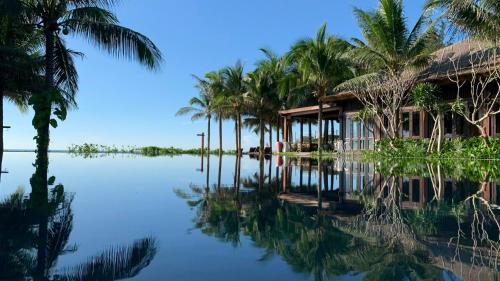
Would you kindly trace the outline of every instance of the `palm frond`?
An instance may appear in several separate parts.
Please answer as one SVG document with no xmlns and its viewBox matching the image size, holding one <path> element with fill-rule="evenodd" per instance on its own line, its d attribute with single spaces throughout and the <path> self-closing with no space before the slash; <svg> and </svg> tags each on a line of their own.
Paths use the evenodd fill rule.
<svg viewBox="0 0 500 281">
<path fill-rule="evenodd" d="M 119 58 L 126 58 L 135 60 L 152 70 L 159 69 L 162 61 L 162 56 L 161 52 L 151 40 L 145 36 L 128 28 L 120 26 L 116 24 L 84 20 L 68 19 L 65 23 L 71 31 L 86 38 L 100 48 Z"/>
<path fill-rule="evenodd" d="M 76 281 L 91 280 L 108 281 L 130 278 L 138 275 L 140 271 L 147 267 L 153 259 L 156 253 L 156 240 L 152 238 L 147 238 L 135 241 L 132 245 L 112 248 L 102 253 L 90 258 L 86 263 L 70 268 L 61 271 L 58 280 L 67 281 Z"/>
<path fill-rule="evenodd" d="M 56 84 L 64 90 L 70 96 L 69 100 L 76 105 L 75 100 L 75 96 L 78 90 L 78 73 L 75 66 L 73 58 L 75 56 L 83 56 L 83 53 L 76 52 L 66 48 L 65 43 L 62 38 L 56 35 L 55 45 L 55 49 L 54 63 L 55 73 L 54 73 Z"/>
</svg>

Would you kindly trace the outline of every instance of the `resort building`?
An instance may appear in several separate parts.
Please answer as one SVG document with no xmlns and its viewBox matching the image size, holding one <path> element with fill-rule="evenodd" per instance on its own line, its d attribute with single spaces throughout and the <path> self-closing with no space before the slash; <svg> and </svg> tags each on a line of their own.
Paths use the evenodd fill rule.
<svg viewBox="0 0 500 281">
<path fill-rule="evenodd" d="M 484 51 L 480 43 L 473 41 L 464 41 L 441 49 L 434 53 L 431 64 L 418 75 L 417 82 L 425 82 L 439 85 L 441 94 L 440 98 L 443 103 L 453 103 L 457 96 L 457 84 L 453 79 L 458 78 L 463 87 L 461 93 L 461 97 L 470 103 L 470 97 L 462 95 L 464 93 L 470 92 L 469 86 L 472 72 L 491 70 L 492 63 L 496 67 L 500 60 L 500 55 L 496 55 L 496 50 Z M 355 117 L 363 109 L 363 105 L 352 92 L 341 92 L 322 98 L 323 108 L 324 148 L 331 150 L 369 150 L 374 148 L 374 143 L 384 137 L 383 131 L 380 124 L 376 122 L 364 122 Z M 279 115 L 283 120 L 283 141 L 286 150 L 307 152 L 316 150 L 318 145 L 311 142 L 312 136 L 308 134 L 307 142 L 303 136 L 304 123 L 317 122 L 319 106 L 310 106 L 299 108 L 280 111 Z M 411 139 L 430 138 L 434 125 L 433 121 L 429 114 L 413 105 L 410 101 L 407 105 L 401 108 L 399 115 L 400 121 L 399 136 Z M 461 116 L 450 111 L 442 115 L 442 126 L 443 138 L 448 139 L 481 135 L 478 128 L 470 124 Z M 483 119 L 483 128 L 490 137 L 500 136 L 500 114 Z M 294 123 L 300 123 L 300 140 L 293 140 L 292 127 Z M 489 83 L 493 88 L 488 90 L 497 92 L 496 83 Z"/>
</svg>

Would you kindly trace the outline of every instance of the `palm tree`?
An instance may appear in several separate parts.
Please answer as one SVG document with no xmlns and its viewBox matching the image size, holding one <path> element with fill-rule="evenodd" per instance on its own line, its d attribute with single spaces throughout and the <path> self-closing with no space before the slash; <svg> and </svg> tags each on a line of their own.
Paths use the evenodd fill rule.
<svg viewBox="0 0 500 281">
<path fill-rule="evenodd" d="M 428 0 L 426 4 L 426 9 L 429 11 L 438 10 L 442 12 L 442 16 L 450 22 L 458 31 L 463 32 L 471 36 L 495 42 L 498 46 L 500 27 L 500 3 L 496 0 Z"/>
<path fill-rule="evenodd" d="M 421 15 L 412 29 L 409 29 L 404 13 L 402 0 L 379 0 L 379 8 L 375 11 L 364 11 L 355 7 L 354 12 L 364 39 L 353 38 L 352 40 L 354 47 L 347 55 L 357 64 L 363 66 L 367 73 L 360 77 L 366 77 L 383 72 L 392 77 L 398 76 L 405 70 L 424 66 L 429 62 L 430 54 L 441 46 L 442 39 L 437 34 L 434 24 L 432 24 L 426 14 Z M 355 80 L 361 80 L 358 76 Z"/>
<path fill-rule="evenodd" d="M 118 1 L 110 0 L 27 0 L 22 2 L 25 6 L 28 16 L 43 35 L 45 42 L 45 61 L 44 65 L 45 85 L 44 93 L 32 101 L 35 111 L 33 123 L 37 131 L 37 147 L 39 151 L 47 151 L 49 144 L 49 126 L 57 127 L 57 122 L 51 118 L 53 104 L 58 102 L 57 94 L 62 92 L 72 95 L 77 92 L 78 84 L 77 73 L 72 62 L 72 57 L 75 53 L 66 47 L 63 35 L 74 35 L 81 36 L 101 49 L 114 56 L 135 60 L 150 69 L 158 69 L 162 58 L 161 53 L 151 40 L 136 31 L 120 26 L 117 18 L 109 9 Z M 63 120 L 66 114 L 65 109 L 60 105 L 53 113 L 58 117 Z M 58 88 L 59 83 L 64 85 L 63 89 Z"/>
<path fill-rule="evenodd" d="M 262 69 L 258 69 L 253 72 L 249 73 L 246 78 L 245 83 L 247 91 L 245 102 L 246 102 L 248 111 L 258 120 L 260 156 L 262 159 L 264 155 L 265 120 L 268 109 L 268 99 L 270 92 L 269 81 L 267 73 Z"/>
<path fill-rule="evenodd" d="M 318 152 L 322 153 L 322 113 L 323 105 L 321 99 L 330 93 L 333 88 L 339 84 L 352 76 L 352 72 L 348 66 L 347 62 L 342 56 L 343 52 L 348 49 L 348 45 L 345 41 L 335 37 L 326 34 L 327 27 L 325 23 L 318 31 L 316 38 L 311 38 L 299 41 L 292 48 L 289 55 L 291 60 L 295 63 L 299 72 L 303 84 L 309 85 L 314 96 L 317 100 L 319 105 L 318 122 Z"/>
<path fill-rule="evenodd" d="M 381 124 L 387 121 L 388 126 L 381 126 L 385 134 L 391 141 L 390 143 L 393 147 L 393 140 L 399 137 L 400 120 L 399 115 L 400 108 L 408 101 L 409 90 L 413 85 L 417 71 L 429 64 L 432 52 L 441 47 L 443 38 L 439 35 L 434 25 L 426 14 L 422 14 L 413 27 L 409 28 L 404 13 L 402 0 L 379 0 L 379 7 L 374 11 L 364 11 L 357 8 L 353 9 L 364 39 L 352 38 L 353 48 L 345 54 L 352 63 L 361 69 L 360 75 L 343 83 L 336 88 L 337 91 L 344 90 L 359 94 L 355 94 L 361 102 L 365 104 L 368 112 Z M 383 91 L 377 91 L 381 86 L 385 87 Z M 366 91 L 377 93 L 365 95 Z M 381 92 L 386 94 L 377 94 Z"/>
<path fill-rule="evenodd" d="M 288 95 L 291 90 L 290 88 L 292 84 L 287 80 L 289 73 L 289 65 L 284 57 L 280 57 L 270 50 L 262 48 L 261 51 L 265 56 L 265 58 L 257 63 L 259 69 L 267 75 L 268 82 L 267 105 L 267 109 L 265 119 L 268 124 L 269 144 L 272 150 L 272 130 L 273 126 L 279 127 L 279 118 L 278 113 L 281 109 L 284 102 L 284 98 Z M 277 138 L 279 138 L 279 130 L 277 130 Z"/>
<path fill-rule="evenodd" d="M 219 157 L 222 157 L 223 151 L 223 134 L 222 130 L 223 126 L 223 120 L 227 118 L 229 114 L 228 113 L 227 98 L 224 85 L 225 85 L 225 77 L 223 69 L 218 71 L 213 71 L 206 74 L 206 78 L 211 92 L 214 98 L 214 111 L 216 115 L 216 120 L 218 121 L 219 131 Z"/>
<path fill-rule="evenodd" d="M 244 102 L 245 85 L 244 84 L 244 72 L 242 62 L 238 61 L 233 67 L 229 67 L 224 70 L 225 74 L 225 88 L 227 97 L 227 101 L 233 113 L 235 121 L 236 147 L 237 155 L 240 156 L 242 147 L 241 146 L 241 136 L 242 118 Z"/>
<path fill-rule="evenodd" d="M 40 78 L 37 67 L 40 60 L 35 51 L 40 42 L 40 38 L 31 26 L 24 25 L 24 11 L 20 1 L 8 0 L 10 1 L 0 1 L 0 74 L 0 109 L 0 152 L 4 150 L 3 131 L 3 111 L 4 99 L 14 103 L 22 110 L 26 109 L 28 99 L 35 89 L 40 87 Z"/>
<path fill-rule="evenodd" d="M 189 106 L 181 108 L 177 113 L 176 116 L 185 115 L 191 113 L 193 113 L 190 120 L 194 121 L 202 119 L 207 119 L 207 153 L 210 154 L 211 132 L 211 121 L 212 115 L 214 111 L 214 97 L 212 92 L 210 89 L 208 81 L 203 79 L 196 76 L 192 76 L 198 81 L 196 87 L 199 91 L 199 97 L 193 97 L 189 102 Z"/>
</svg>

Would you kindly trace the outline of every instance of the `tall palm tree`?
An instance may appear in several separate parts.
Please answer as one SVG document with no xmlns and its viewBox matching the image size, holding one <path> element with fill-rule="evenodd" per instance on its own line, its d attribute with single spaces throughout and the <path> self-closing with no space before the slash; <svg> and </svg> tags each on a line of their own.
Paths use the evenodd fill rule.
<svg viewBox="0 0 500 281">
<path fill-rule="evenodd" d="M 128 28 L 119 25 L 118 19 L 109 9 L 119 1 L 112 0 L 24 0 L 23 2 L 29 16 L 43 35 L 44 39 L 45 59 L 44 67 L 45 85 L 44 93 L 32 100 L 35 110 L 34 124 L 37 130 L 37 147 L 39 151 L 47 151 L 49 144 L 49 126 L 57 127 L 57 122 L 51 118 L 53 104 L 58 99 L 56 93 L 61 91 L 57 86 L 64 80 L 63 91 L 69 94 L 75 94 L 78 87 L 77 73 L 72 63 L 72 57 L 75 53 L 66 47 L 63 35 L 70 35 L 81 36 L 101 49 L 116 57 L 132 59 L 151 69 L 158 69 L 162 58 L 161 53 L 151 40 L 139 33 Z M 60 106 L 54 112 L 59 118 L 64 119 L 66 114 L 65 109 Z"/>
<path fill-rule="evenodd" d="M 268 90 L 266 102 L 267 104 L 267 112 L 265 119 L 268 125 L 269 140 L 269 144 L 272 150 L 272 130 L 273 126 L 279 127 L 279 118 L 278 113 L 282 107 L 285 94 L 289 93 L 291 84 L 286 79 L 289 73 L 288 64 L 284 57 L 280 57 L 270 50 L 264 48 L 260 50 L 264 54 L 265 58 L 257 63 L 258 68 L 266 74 L 268 82 Z M 277 132 L 277 138 L 279 138 L 279 132 Z"/>
<path fill-rule="evenodd" d="M 206 78 L 211 92 L 212 92 L 214 99 L 214 109 L 216 120 L 218 121 L 219 133 L 219 157 L 222 157 L 223 151 L 223 120 L 227 118 L 229 114 L 227 103 L 227 98 L 224 85 L 225 85 L 225 77 L 223 69 L 218 71 L 213 71 L 206 74 Z"/>
<path fill-rule="evenodd" d="M 268 109 L 268 99 L 270 91 L 268 75 L 263 69 L 258 69 L 253 72 L 249 73 L 246 78 L 245 83 L 247 91 L 245 102 L 246 102 L 248 111 L 258 120 L 260 156 L 263 159 L 265 146 L 264 142 L 265 132 L 265 120 Z"/>
<path fill-rule="evenodd" d="M 291 60 L 295 62 L 303 84 L 309 85 L 314 96 L 317 100 L 319 105 L 318 122 L 318 152 L 322 153 L 322 113 L 323 105 L 321 99 L 330 93 L 333 88 L 353 75 L 348 65 L 347 61 L 342 57 L 343 52 L 348 49 L 348 45 L 345 41 L 327 34 L 326 31 L 327 26 L 324 23 L 319 30 L 315 38 L 311 38 L 299 41 L 292 48 L 289 55 Z"/>
<path fill-rule="evenodd" d="M 176 116 L 185 115 L 191 113 L 193 113 L 190 120 L 194 121 L 202 119 L 207 119 L 207 153 L 210 154 L 211 132 L 211 119 L 214 112 L 214 97 L 212 92 L 208 81 L 197 76 L 193 76 L 197 81 L 196 87 L 199 91 L 199 97 L 193 97 L 189 102 L 189 106 L 181 108 L 176 114 Z"/>
<path fill-rule="evenodd" d="M 225 74 L 225 88 L 227 97 L 227 101 L 231 109 L 232 109 L 235 121 L 236 147 L 237 155 L 240 156 L 242 147 L 241 144 L 241 136 L 242 118 L 244 102 L 244 93 L 246 92 L 244 82 L 244 70 L 241 61 L 237 61 L 237 62 L 233 67 L 229 67 L 224 70 Z"/>
<path fill-rule="evenodd" d="M 458 31 L 463 32 L 471 36 L 495 42 L 498 46 L 500 29 L 500 2 L 496 0 L 428 0 L 426 4 L 426 9 L 429 11 L 437 10 L 442 13 L 442 16 L 450 22 Z"/>
</svg>

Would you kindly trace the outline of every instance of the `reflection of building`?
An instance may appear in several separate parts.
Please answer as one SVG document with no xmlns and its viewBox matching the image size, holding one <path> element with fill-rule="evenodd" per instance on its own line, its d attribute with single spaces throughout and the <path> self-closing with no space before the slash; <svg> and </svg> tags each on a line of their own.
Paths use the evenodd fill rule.
<svg viewBox="0 0 500 281">
<path fill-rule="evenodd" d="M 342 92 L 322 98 L 323 108 L 323 121 L 325 125 L 324 140 L 325 148 L 330 149 L 360 150 L 373 149 L 375 141 L 383 138 L 383 122 L 369 122 L 365 123 L 357 118 L 358 113 L 363 109 L 363 104 L 350 92 Z M 472 68 L 471 57 L 479 56 L 480 48 L 479 44 L 471 41 L 466 41 L 447 47 L 435 52 L 433 63 L 419 76 L 419 81 L 432 83 L 441 86 L 440 100 L 445 103 L 451 103 L 456 100 L 457 86 L 449 77 L 449 73 L 454 74 L 467 86 Z M 401 123 L 399 130 L 399 135 L 404 138 L 429 138 L 434 126 L 432 118 L 426 112 L 419 110 L 411 103 L 401 108 L 399 116 Z M 305 123 L 317 120 L 319 111 L 319 105 L 280 111 L 280 115 L 283 119 L 283 141 L 289 144 L 293 143 L 291 131 L 291 123 L 296 122 Z M 443 138 L 478 136 L 480 134 L 478 128 L 467 123 L 464 118 L 454 113 L 449 112 L 442 116 L 442 128 L 444 133 Z M 500 114 L 484 118 L 483 126 L 486 133 L 490 136 L 500 136 Z M 299 144 L 295 146 L 291 145 L 285 146 L 302 151 L 314 149 L 314 145 L 305 144 L 302 136 Z M 475 71 L 485 73 L 486 57 Z M 496 91 L 495 86 L 485 91 Z M 464 93 L 470 94 L 470 90 L 463 89 Z M 470 99 L 470 96 L 463 96 L 464 100 Z M 456 71 L 452 61 L 457 65 Z M 339 140 L 342 147 L 339 147 Z M 301 126 L 301 136 L 303 135 Z M 495 55 L 494 59 L 498 60 Z"/>
<path fill-rule="evenodd" d="M 281 189 L 283 193 L 290 193 L 302 196 L 310 202 L 310 200 L 318 200 L 318 195 L 321 195 L 321 200 L 345 204 L 360 204 L 360 195 L 370 196 L 374 198 L 389 196 L 388 178 L 375 171 L 375 164 L 341 160 L 322 161 L 321 174 L 318 173 L 318 160 L 303 159 L 288 159 L 282 167 L 282 174 Z M 415 209 L 422 208 L 428 203 L 434 200 L 444 201 L 449 203 L 462 201 L 467 197 L 481 190 L 481 195 L 487 202 L 496 204 L 500 202 L 500 194 L 498 190 L 500 183 L 493 182 L 477 183 L 466 180 L 458 180 L 443 177 L 439 178 L 413 176 L 411 177 L 400 177 L 394 178 L 398 201 L 402 209 Z M 318 187 L 321 187 L 321 194 L 318 193 Z"/>
</svg>

